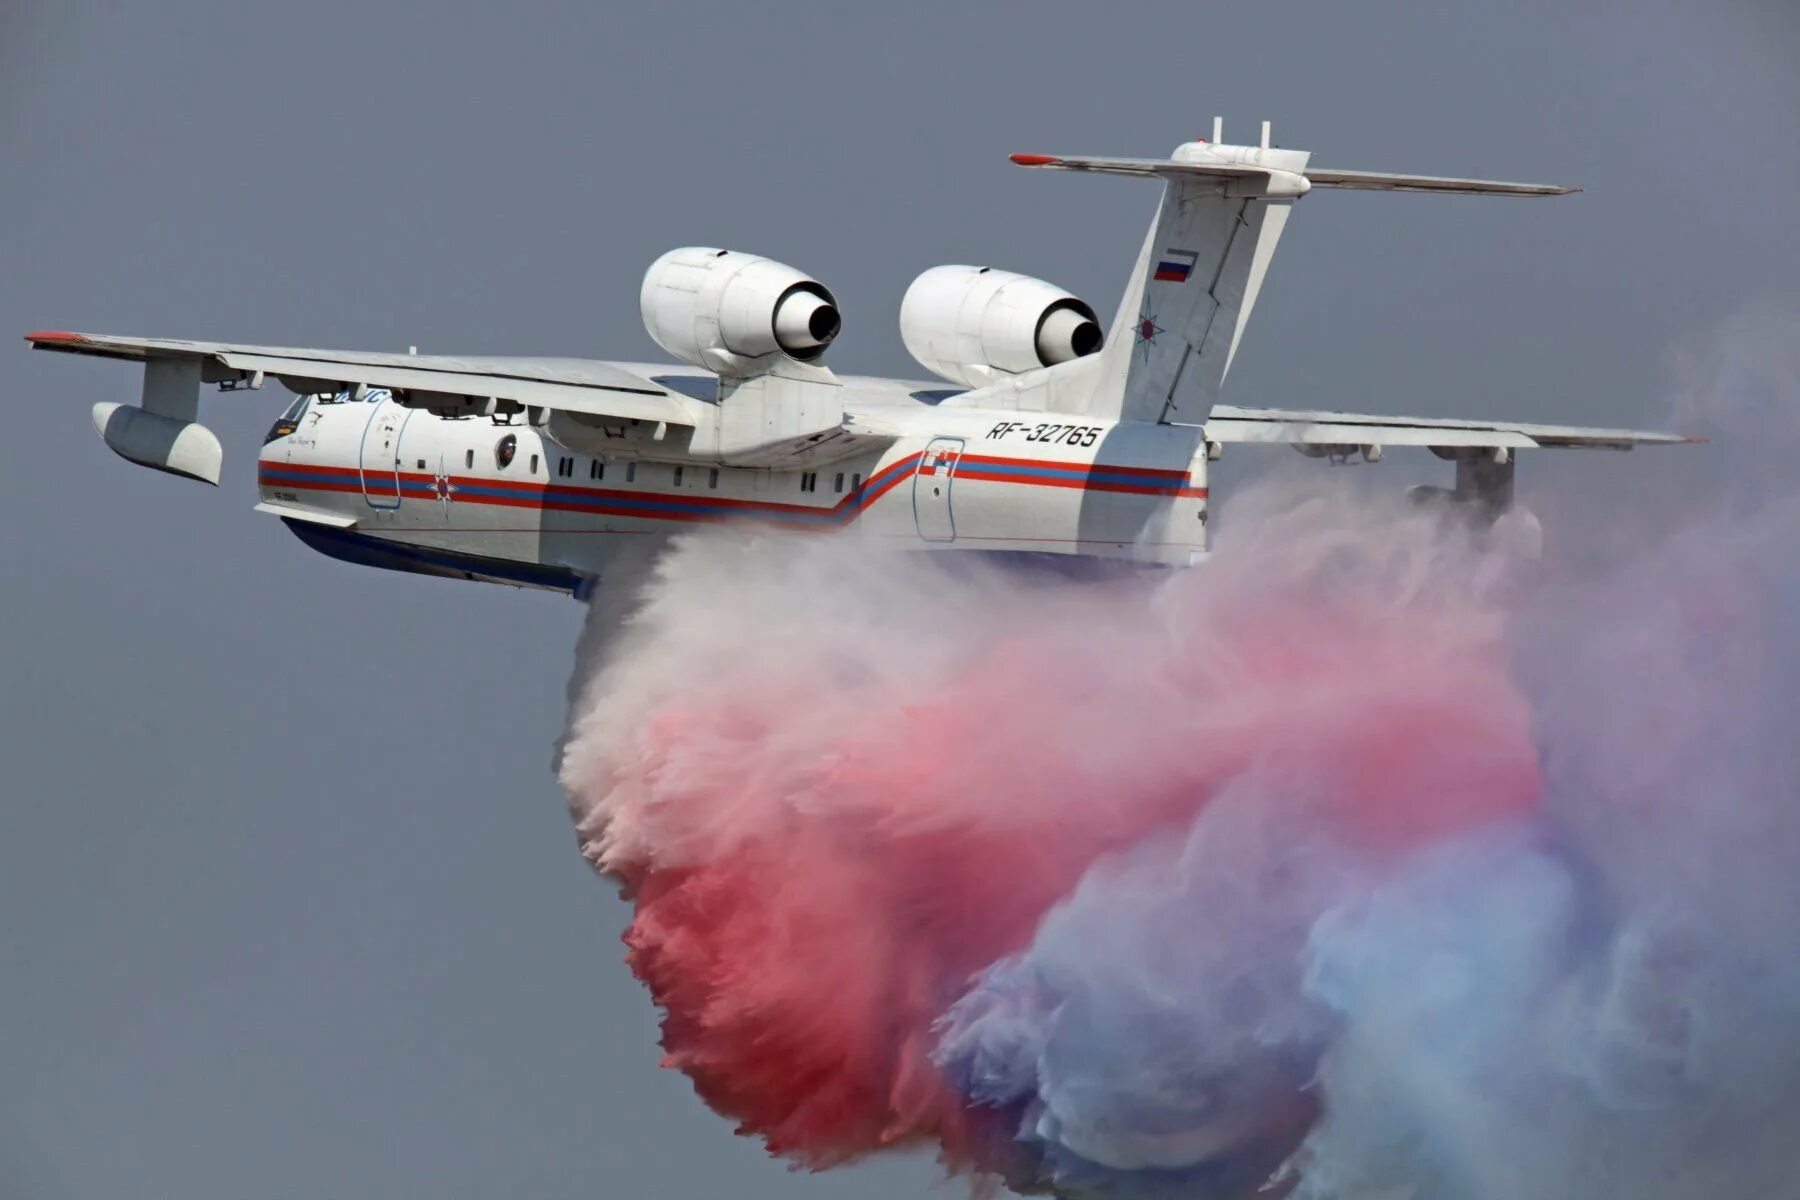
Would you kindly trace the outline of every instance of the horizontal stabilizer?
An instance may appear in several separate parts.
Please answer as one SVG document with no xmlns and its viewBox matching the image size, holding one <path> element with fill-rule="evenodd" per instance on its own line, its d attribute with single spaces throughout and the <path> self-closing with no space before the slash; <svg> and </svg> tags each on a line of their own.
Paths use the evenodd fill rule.
<svg viewBox="0 0 1800 1200">
<path fill-rule="evenodd" d="M 1304 173 L 1314 187 L 1368 190 L 1432 192 L 1455 194 L 1537 196 L 1574 194 L 1582 189 L 1553 185 L 1428 176 L 1333 170 L 1310 168 Z"/>
<path fill-rule="evenodd" d="M 1362 190 L 1433 192 L 1452 194 L 1539 196 L 1575 194 L 1582 189 L 1555 185 L 1430 176 L 1336 170 L 1307 167 L 1299 172 L 1310 186 Z M 1246 179 L 1270 174 L 1270 170 L 1292 169 L 1243 163 L 1184 161 L 1180 159 L 1154 159 L 1012 154 L 1011 161 L 1020 166 L 1069 170 L 1123 176 L 1154 177 L 1210 176 L 1225 179 Z M 1281 152 L 1264 152 L 1263 157 L 1270 159 Z"/>
<path fill-rule="evenodd" d="M 1184 162 L 1173 159 L 1156 159 L 1073 156 L 1016 153 L 1009 156 L 1014 164 L 1027 167 L 1058 169 L 1128 176 L 1149 176 L 1166 177 L 1182 175 L 1211 176 L 1227 178 L 1247 178 L 1265 173 L 1263 168 L 1227 163 Z"/>
</svg>

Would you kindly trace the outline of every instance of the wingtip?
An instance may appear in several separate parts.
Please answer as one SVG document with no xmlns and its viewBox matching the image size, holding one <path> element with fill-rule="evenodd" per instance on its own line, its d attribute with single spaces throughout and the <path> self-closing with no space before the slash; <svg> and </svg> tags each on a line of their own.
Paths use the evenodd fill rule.
<svg viewBox="0 0 1800 1200">
<path fill-rule="evenodd" d="M 57 344 L 78 344 L 86 340 L 81 334 L 65 331 L 46 330 L 30 332 L 24 335 L 24 340 L 34 345 L 42 343 Z"/>
<path fill-rule="evenodd" d="M 1692 444 L 1701 445 L 1710 443 L 1711 438 L 1704 435 L 1685 434 L 1680 436 L 1681 442 L 1685 444 Z"/>
<path fill-rule="evenodd" d="M 1056 156 L 1028 153 L 1014 153 L 1009 156 L 1010 161 L 1017 165 L 1031 167 L 1052 165 L 1059 161 Z"/>
</svg>

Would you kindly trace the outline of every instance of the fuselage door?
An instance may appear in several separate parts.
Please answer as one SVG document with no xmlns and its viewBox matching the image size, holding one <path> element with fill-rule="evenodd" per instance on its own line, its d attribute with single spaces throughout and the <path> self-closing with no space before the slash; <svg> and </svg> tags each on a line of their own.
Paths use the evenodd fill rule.
<svg viewBox="0 0 1800 1200">
<path fill-rule="evenodd" d="M 955 470 L 965 442 L 959 438 L 933 438 L 922 453 L 914 479 L 914 505 L 917 530 L 923 540 L 934 542 L 950 542 L 956 540 L 952 506 L 952 487 Z"/>
<path fill-rule="evenodd" d="M 402 427 L 411 410 L 388 399 L 384 399 L 373 405 L 361 442 L 360 463 L 363 491 L 368 504 L 373 508 L 394 509 L 400 506 L 399 459 L 399 440 Z"/>
</svg>

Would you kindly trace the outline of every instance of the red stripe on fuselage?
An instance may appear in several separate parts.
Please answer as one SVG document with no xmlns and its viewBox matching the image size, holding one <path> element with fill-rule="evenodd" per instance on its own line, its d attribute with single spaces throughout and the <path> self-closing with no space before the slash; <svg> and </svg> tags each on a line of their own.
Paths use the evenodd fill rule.
<svg viewBox="0 0 1800 1200">
<path fill-rule="evenodd" d="M 1185 484 L 1189 472 L 1179 469 L 1153 468 L 1110 464 L 1097 462 L 1026 459 L 966 453 L 957 458 L 958 466 L 971 463 L 1039 469 L 1078 471 L 1090 474 L 1096 473 L 1134 476 Z"/>
<path fill-rule="evenodd" d="M 875 502 L 922 469 L 916 452 L 874 473 L 863 485 L 830 506 L 739 499 L 700 492 L 599 488 L 558 481 L 524 481 L 461 475 L 448 476 L 453 503 L 625 516 L 645 520 L 691 521 L 725 519 L 715 511 L 643 510 L 645 502 L 694 506 L 698 510 L 727 508 L 746 515 L 793 516 L 844 519 Z M 1099 492 L 1206 499 L 1207 488 L 1187 486 L 1188 472 L 1172 469 L 965 454 L 954 458 L 952 479 L 1041 486 Z M 325 465 L 259 460 L 259 485 L 274 488 L 286 486 L 318 491 L 357 494 L 365 492 L 364 475 L 379 497 L 437 501 L 435 496 L 409 491 L 407 485 L 435 488 L 439 476 L 428 472 L 379 470 L 366 473 L 357 465 Z M 1029 469 L 1030 475 L 981 469 L 985 466 Z M 304 481 L 273 476 L 312 476 Z M 471 487 L 489 494 L 470 494 Z M 1060 471 L 1066 475 L 1034 473 Z"/>
</svg>

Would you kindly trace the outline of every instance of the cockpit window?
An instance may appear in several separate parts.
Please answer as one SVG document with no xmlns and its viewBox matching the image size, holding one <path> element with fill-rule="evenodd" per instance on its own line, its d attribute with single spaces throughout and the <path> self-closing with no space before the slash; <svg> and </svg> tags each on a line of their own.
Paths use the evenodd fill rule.
<svg viewBox="0 0 1800 1200">
<path fill-rule="evenodd" d="M 275 422 L 264 439 L 264 444 L 296 432 L 300 420 L 313 398 L 309 396 L 299 396 Z"/>
</svg>

